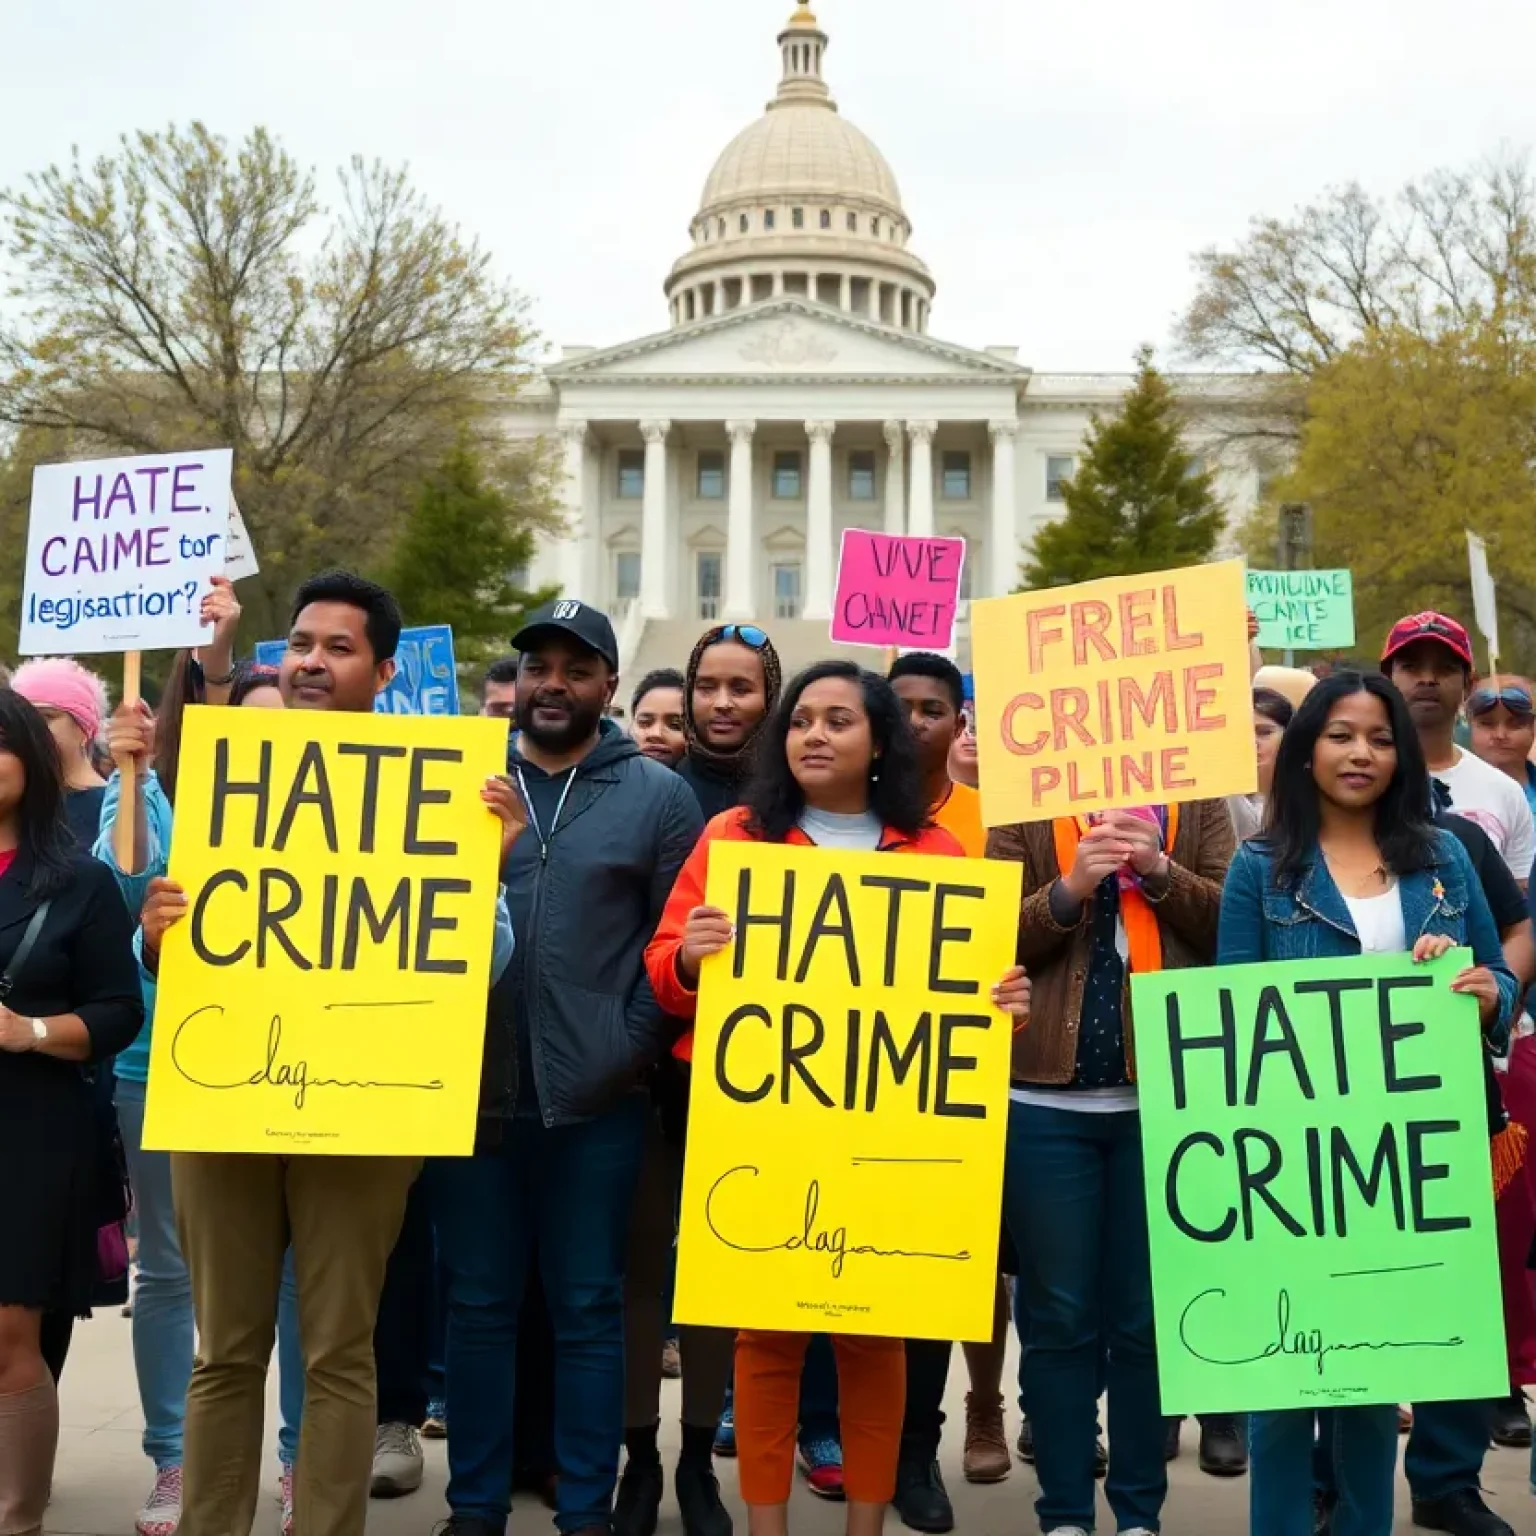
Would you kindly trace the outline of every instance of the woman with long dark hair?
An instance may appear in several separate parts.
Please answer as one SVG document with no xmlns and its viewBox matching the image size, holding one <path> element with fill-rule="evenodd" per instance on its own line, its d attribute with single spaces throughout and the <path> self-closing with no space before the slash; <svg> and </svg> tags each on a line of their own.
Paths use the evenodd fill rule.
<svg viewBox="0 0 1536 1536">
<path fill-rule="evenodd" d="M 109 1058 L 132 1039 L 143 1018 L 129 916 L 109 870 L 79 848 L 65 818 L 63 781 L 57 747 L 41 714 L 16 691 L 0 688 L 0 1165 L 12 1170 L 0 1194 L 0 1481 L 0 1530 L 11 1536 L 36 1536 L 48 1498 L 58 1432 L 56 1385 L 39 1348 L 43 1313 L 82 1314 L 91 1305 L 99 1195 L 95 1107 L 82 1064 Z"/>
<path fill-rule="evenodd" d="M 1418 736 L 1402 694 L 1381 675 L 1344 671 L 1317 684 L 1298 708 L 1278 748 L 1264 834 L 1239 848 L 1223 893 L 1217 963 L 1273 961 L 1409 951 L 1417 962 L 1432 960 L 1458 944 L 1471 947 L 1475 963 L 1453 978 L 1450 989 L 1476 998 L 1483 1032 L 1494 1046 L 1506 1039 L 1518 988 L 1503 959 L 1497 929 L 1471 862 L 1455 836 L 1433 825 L 1430 781 Z M 1387 1536 L 1392 1529 L 1398 1419 L 1395 1402 L 1336 1409 L 1329 1425 L 1338 1498 L 1332 1527 L 1337 1536 Z M 1255 1536 L 1310 1536 L 1313 1527 L 1312 1474 L 1314 1416 L 1311 1410 L 1286 1410 L 1252 1415 L 1251 1529 Z"/>
<path fill-rule="evenodd" d="M 680 873 L 646 958 L 647 973 L 662 1008 L 681 1019 L 695 1016 L 701 960 L 729 947 L 734 936 L 728 914 L 704 903 L 710 845 L 718 841 L 765 841 L 852 851 L 912 852 L 964 856 L 953 835 L 931 824 L 915 747 L 900 702 L 887 681 L 846 661 L 815 665 L 795 678 L 761 736 L 756 767 L 741 806 L 716 816 Z M 751 1536 L 782 1536 L 786 1529 L 802 1365 L 809 1335 L 745 1330 L 738 1335 L 736 1350 L 736 1427 L 742 1496 L 748 1502 Z M 837 1354 L 848 1526 L 851 1536 L 877 1536 L 894 1489 L 905 1398 L 905 1341 L 839 1334 L 832 1339 Z M 1021 967 L 1013 967 L 992 991 L 994 1003 L 1021 1023 L 1028 1013 L 1029 984 Z M 691 1056 L 691 1034 L 678 1043 L 677 1055 Z"/>
</svg>

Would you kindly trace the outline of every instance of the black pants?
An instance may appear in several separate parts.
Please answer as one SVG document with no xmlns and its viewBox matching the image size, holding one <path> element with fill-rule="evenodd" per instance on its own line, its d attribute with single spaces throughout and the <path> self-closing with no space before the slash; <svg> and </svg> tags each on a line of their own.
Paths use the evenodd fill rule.
<svg viewBox="0 0 1536 1536">
<path fill-rule="evenodd" d="M 426 1417 L 430 1378 L 435 1267 L 435 1245 L 425 1182 L 420 1180 L 411 1189 L 399 1238 L 389 1258 L 374 1334 L 379 1424 L 404 1423 L 420 1428 Z"/>
<path fill-rule="evenodd" d="M 903 1461 L 926 1464 L 937 1458 L 945 1415 L 942 1409 L 951 1360 L 953 1345 L 947 1341 L 908 1339 L 906 1343 L 907 1376 L 906 1395 L 900 1454 Z"/>
</svg>

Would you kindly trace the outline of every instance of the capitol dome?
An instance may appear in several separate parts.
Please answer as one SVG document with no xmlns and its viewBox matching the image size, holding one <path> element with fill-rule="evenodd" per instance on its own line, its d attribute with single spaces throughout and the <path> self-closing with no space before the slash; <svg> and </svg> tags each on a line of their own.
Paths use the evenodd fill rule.
<svg viewBox="0 0 1536 1536">
<path fill-rule="evenodd" d="M 699 209 L 691 225 L 692 249 L 675 264 L 665 286 L 674 325 L 685 325 L 783 294 L 798 294 L 900 329 L 925 331 L 935 284 L 923 263 L 907 249 L 911 231 L 894 174 L 873 141 L 841 116 L 822 77 L 822 59 L 829 40 L 810 9 L 801 4 L 779 36 L 784 75 L 763 116 L 736 136 L 718 158 L 706 181 Z"/>
</svg>

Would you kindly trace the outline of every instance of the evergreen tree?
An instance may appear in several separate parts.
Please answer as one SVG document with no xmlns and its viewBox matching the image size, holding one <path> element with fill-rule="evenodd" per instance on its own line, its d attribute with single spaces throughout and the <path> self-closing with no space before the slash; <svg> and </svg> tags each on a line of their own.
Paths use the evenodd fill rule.
<svg viewBox="0 0 1536 1536">
<path fill-rule="evenodd" d="M 1175 568 L 1201 563 L 1211 555 L 1224 521 L 1208 472 L 1193 473 L 1193 458 L 1181 445 L 1177 406 L 1169 385 L 1153 364 L 1150 347 L 1138 352 L 1138 374 L 1116 416 L 1092 421 L 1086 451 L 1073 478 L 1062 486 L 1067 515 L 1036 535 L 1032 560 L 1022 569 L 1025 590 L 1074 583 L 1104 577 Z"/>
<path fill-rule="evenodd" d="M 510 468 L 517 479 L 514 489 L 492 483 L 466 441 L 461 441 L 423 485 L 396 541 L 382 578 L 399 600 L 408 625 L 447 624 L 453 629 L 457 662 L 479 664 L 505 652 L 525 613 L 556 595 L 554 589 L 527 592 L 514 585 L 513 576 L 533 555 L 534 527 L 546 525 L 549 482 L 542 460 L 535 456 L 514 461 Z"/>
</svg>

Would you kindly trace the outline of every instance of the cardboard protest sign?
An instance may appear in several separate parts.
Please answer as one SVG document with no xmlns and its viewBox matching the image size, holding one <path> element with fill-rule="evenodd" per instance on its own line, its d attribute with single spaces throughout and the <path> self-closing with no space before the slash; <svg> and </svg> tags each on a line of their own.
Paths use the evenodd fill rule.
<svg viewBox="0 0 1536 1536">
<path fill-rule="evenodd" d="M 199 618 L 201 598 L 209 589 L 211 576 L 224 573 L 232 452 L 221 449 L 39 466 L 33 473 L 19 654 L 92 654 L 198 646 L 209 637 Z"/>
<path fill-rule="evenodd" d="M 1456 951 L 1427 966 L 1400 954 L 1165 972 L 1132 977 L 1138 1078 L 1163 1410 L 1170 1414 L 1489 1398 L 1508 1390 L 1480 1032 L 1475 1001 L 1447 990 L 1469 953 Z"/>
<path fill-rule="evenodd" d="M 461 1156 L 472 1150 L 498 877 L 499 824 L 479 797 L 486 777 L 505 769 L 505 723 L 479 718 L 401 722 L 380 715 L 194 707 L 185 714 L 170 874 L 189 895 L 189 914 L 167 933 L 161 962 L 143 1143 L 155 1150 Z"/>
<path fill-rule="evenodd" d="M 459 714 L 460 702 L 451 628 L 445 624 L 403 629 L 396 655 L 397 670 L 389 686 L 375 697 L 376 714 L 455 716 Z M 286 641 L 277 640 L 257 643 L 254 658 L 263 665 L 279 666 L 286 648 Z"/>
<path fill-rule="evenodd" d="M 970 1340 L 991 1337 L 1013 1022 L 990 1005 L 990 989 L 1013 961 L 1022 873 L 1018 864 L 915 855 L 855 854 L 781 845 L 717 842 L 710 846 L 707 898 L 732 914 L 738 936 L 731 950 L 704 962 L 699 993 L 674 1315 L 683 1321 L 722 1326 Z"/>
<path fill-rule="evenodd" d="M 1114 578 L 975 602 L 970 606 L 982 819 L 988 827 L 1122 807 L 1249 793 L 1256 788 L 1242 562 L 1230 561 L 1174 571 Z"/>
<path fill-rule="evenodd" d="M 233 582 L 259 574 L 260 567 L 247 528 L 232 493 L 229 500 L 229 514 L 225 550 L 225 575 Z"/>
<path fill-rule="evenodd" d="M 1251 570 L 1247 571 L 1247 603 L 1259 621 L 1258 643 L 1261 647 L 1300 650 L 1341 649 L 1355 644 L 1352 575 L 1347 569 L 1276 571 Z"/>
<path fill-rule="evenodd" d="M 843 531 L 830 636 L 837 643 L 943 651 L 951 647 L 965 552 L 965 539 L 927 536 L 895 536 L 848 528 Z"/>
</svg>

